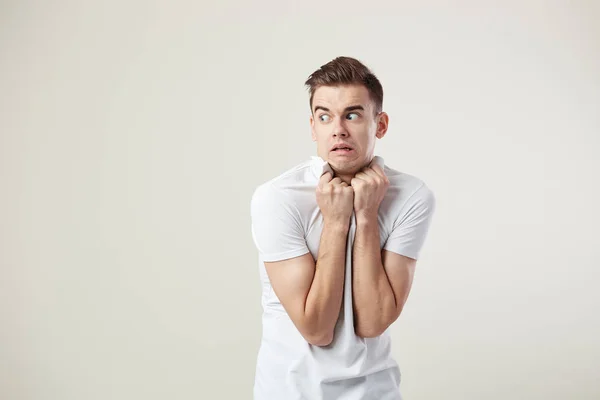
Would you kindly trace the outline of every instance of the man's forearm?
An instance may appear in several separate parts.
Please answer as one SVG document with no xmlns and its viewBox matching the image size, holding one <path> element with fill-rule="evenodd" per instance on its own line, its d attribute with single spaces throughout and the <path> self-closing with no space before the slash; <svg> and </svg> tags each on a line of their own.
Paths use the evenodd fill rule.
<svg viewBox="0 0 600 400">
<path fill-rule="evenodd" d="M 317 341 L 320 345 L 327 345 L 333 340 L 333 333 L 339 314 L 343 297 L 347 239 L 349 228 L 349 223 L 324 222 L 320 243 L 318 257 L 316 262 L 315 273 L 305 304 L 305 316 L 311 326 Z"/>
<path fill-rule="evenodd" d="M 356 335 L 363 337 L 372 337 L 380 335 L 394 319 L 397 306 L 395 296 L 382 263 L 380 244 L 380 238 L 377 215 L 357 217 L 356 221 L 357 225 L 353 249 L 353 274 L 352 278 L 353 286 L 354 321 Z"/>
</svg>

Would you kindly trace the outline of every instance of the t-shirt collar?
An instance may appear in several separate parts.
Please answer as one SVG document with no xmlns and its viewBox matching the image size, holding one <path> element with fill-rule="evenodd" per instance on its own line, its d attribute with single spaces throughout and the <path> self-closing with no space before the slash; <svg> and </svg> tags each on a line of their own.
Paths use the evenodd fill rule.
<svg viewBox="0 0 600 400">
<path fill-rule="evenodd" d="M 311 167 L 314 174 L 319 179 L 324 173 L 329 172 L 333 175 L 335 175 L 329 163 L 320 157 L 318 156 L 311 156 Z M 376 165 L 380 166 L 384 170 L 384 159 L 380 156 L 374 156 L 369 166 Z"/>
</svg>

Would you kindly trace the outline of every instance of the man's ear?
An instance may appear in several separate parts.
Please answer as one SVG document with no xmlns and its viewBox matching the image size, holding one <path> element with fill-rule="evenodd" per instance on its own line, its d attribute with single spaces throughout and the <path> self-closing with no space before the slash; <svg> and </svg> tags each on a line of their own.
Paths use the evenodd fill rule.
<svg viewBox="0 0 600 400">
<path fill-rule="evenodd" d="M 387 113 L 385 112 L 381 112 L 377 117 L 377 122 L 376 120 L 377 126 L 376 137 L 380 139 L 384 137 L 388 129 L 389 121 L 389 117 Z"/>
<path fill-rule="evenodd" d="M 309 119 L 311 128 L 311 134 L 313 142 L 317 140 L 315 131 L 314 126 L 314 119 L 312 113 Z"/>
</svg>

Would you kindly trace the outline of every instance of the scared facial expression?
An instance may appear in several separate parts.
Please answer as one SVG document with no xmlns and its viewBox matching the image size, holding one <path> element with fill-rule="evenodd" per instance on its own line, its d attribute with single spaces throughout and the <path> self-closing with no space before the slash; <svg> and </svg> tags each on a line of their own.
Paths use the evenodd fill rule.
<svg viewBox="0 0 600 400">
<path fill-rule="evenodd" d="M 312 104 L 312 113 L 310 120 L 313 141 L 317 143 L 317 155 L 330 164 L 336 175 L 345 176 L 352 176 L 370 163 L 373 157 L 376 139 L 384 136 L 387 130 L 389 118 L 385 112 L 376 113 L 375 104 L 371 98 L 366 86 L 353 84 L 351 85 L 327 86 L 320 86 L 314 92 Z"/>
</svg>

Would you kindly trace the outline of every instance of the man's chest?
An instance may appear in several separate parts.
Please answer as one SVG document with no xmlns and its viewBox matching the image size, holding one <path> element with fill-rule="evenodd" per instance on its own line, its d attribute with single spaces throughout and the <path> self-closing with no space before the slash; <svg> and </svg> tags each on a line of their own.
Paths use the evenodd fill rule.
<svg viewBox="0 0 600 400">
<path fill-rule="evenodd" d="M 318 257 L 319 247 L 324 226 L 324 222 L 322 214 L 316 202 L 309 207 L 305 208 L 305 217 L 303 227 L 307 246 L 316 261 Z M 393 229 L 395 218 L 386 207 L 380 207 L 378 215 L 379 238 L 380 248 L 383 248 Z M 354 216 L 351 219 L 347 242 L 347 246 L 353 243 L 357 230 L 356 222 Z"/>
</svg>

